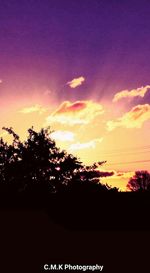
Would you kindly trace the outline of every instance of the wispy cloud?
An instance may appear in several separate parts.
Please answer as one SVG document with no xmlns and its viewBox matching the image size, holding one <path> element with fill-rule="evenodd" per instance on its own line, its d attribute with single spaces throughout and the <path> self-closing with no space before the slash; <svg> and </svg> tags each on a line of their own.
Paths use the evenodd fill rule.
<svg viewBox="0 0 150 273">
<path fill-rule="evenodd" d="M 144 122 L 148 120 L 150 120 L 150 104 L 145 104 L 143 105 L 138 105 L 132 108 L 130 111 L 126 113 L 121 117 L 116 120 L 111 120 L 107 122 L 107 127 L 108 131 L 111 131 L 118 127 L 131 128 L 141 128 Z"/>
<path fill-rule="evenodd" d="M 73 132 L 67 131 L 63 131 L 57 130 L 59 131 L 56 131 L 50 134 L 50 135 L 54 140 L 58 140 L 63 142 L 64 141 L 70 142 L 74 141 L 74 136 L 75 136 Z"/>
<path fill-rule="evenodd" d="M 0 84 L 3 82 L 1 78 L 0 80 Z"/>
<path fill-rule="evenodd" d="M 119 180 L 121 178 L 125 178 L 123 179 L 129 178 L 129 179 L 136 173 L 132 171 L 121 172 L 123 171 L 109 170 L 107 170 L 101 167 L 100 167 L 97 169 L 101 172 L 108 172 L 112 174 L 111 177 L 113 180 L 114 178 Z"/>
<path fill-rule="evenodd" d="M 128 172 L 116 172 L 114 175 L 114 177 L 120 179 L 121 178 L 126 179 L 130 179 L 132 177 L 134 177 L 132 176 L 136 173 L 132 171 Z"/>
<path fill-rule="evenodd" d="M 99 104 L 91 101 L 77 101 L 73 103 L 72 103 L 68 101 L 64 101 L 51 115 L 46 118 L 46 125 L 48 125 L 52 123 L 52 122 L 55 123 L 67 124 L 71 126 L 78 124 L 79 125 L 83 124 L 87 124 L 91 122 L 95 117 L 104 113 L 104 111 L 102 105 Z"/>
<path fill-rule="evenodd" d="M 94 139 L 88 142 L 82 143 L 78 142 L 71 145 L 70 145 L 69 149 L 70 151 L 74 151 L 79 150 L 92 148 L 93 149 L 95 148 L 97 143 L 101 143 L 103 139 L 104 138 L 100 138 L 98 139 Z"/>
<path fill-rule="evenodd" d="M 124 90 L 117 93 L 115 95 L 113 99 L 113 102 L 116 102 L 121 99 L 126 98 L 142 97 L 144 97 L 147 92 L 150 91 L 150 85 L 146 85 L 148 86 L 138 88 L 136 89 L 128 90 Z"/>
<path fill-rule="evenodd" d="M 75 88 L 81 85 L 82 85 L 85 80 L 85 79 L 82 75 L 81 77 L 75 78 L 72 80 L 68 82 L 67 81 L 67 86 L 68 84 L 71 88 Z"/>
<path fill-rule="evenodd" d="M 36 104 L 37 105 L 34 105 L 30 107 L 26 107 L 20 110 L 19 112 L 24 114 L 28 114 L 36 112 L 40 114 L 44 113 L 46 110 L 46 108 L 45 108 L 40 105 Z"/>
<path fill-rule="evenodd" d="M 105 184 L 106 183 L 110 186 L 119 188 L 121 191 L 125 191 L 127 190 L 126 186 L 130 178 L 134 176 L 135 172 L 132 171 L 122 172 L 114 170 L 109 170 L 110 174 L 111 173 L 113 174 L 108 177 L 102 177 L 101 180 L 101 182 Z M 108 170 L 107 171 L 108 173 Z"/>
</svg>

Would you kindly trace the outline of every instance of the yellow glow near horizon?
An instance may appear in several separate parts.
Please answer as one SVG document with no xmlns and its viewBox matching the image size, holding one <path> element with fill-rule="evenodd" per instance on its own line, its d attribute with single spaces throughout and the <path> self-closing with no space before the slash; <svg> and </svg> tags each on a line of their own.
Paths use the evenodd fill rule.
<svg viewBox="0 0 150 273">
<path fill-rule="evenodd" d="M 125 186 L 129 177 L 128 176 L 132 172 L 143 169 L 149 170 L 149 159 L 148 147 L 150 147 L 149 136 L 147 133 L 149 129 L 149 124 L 148 122 L 141 124 L 141 129 L 133 128 L 117 128 L 111 131 L 107 131 L 107 122 L 118 115 L 117 111 L 115 112 L 111 103 L 104 104 L 96 102 L 88 101 L 63 102 L 59 105 L 55 103 L 48 107 L 48 103 L 40 103 L 39 98 L 36 102 L 35 97 L 34 100 L 28 103 L 23 100 L 15 103 L 7 109 L 5 108 L 1 108 L 1 119 L 0 123 L 1 127 L 13 127 L 14 131 L 19 134 L 22 140 L 27 137 L 27 131 L 32 125 L 37 130 L 50 125 L 52 130 L 54 130 L 53 137 L 56 141 L 57 146 L 70 152 L 77 156 L 85 164 L 91 164 L 94 162 L 103 161 L 107 161 L 104 167 L 107 170 L 111 170 L 112 168 L 118 172 L 126 173 L 126 175 L 118 175 L 111 177 L 104 178 L 103 181 L 111 185 L 119 187 L 121 189 L 125 190 Z M 0 133 L 3 138 L 11 143 L 12 138 L 1 129 Z M 69 122 L 60 122 L 63 115 L 69 119 Z M 86 122 L 73 122 L 78 119 Z M 138 108 L 141 114 L 143 107 Z M 60 120 L 55 117 L 60 116 Z M 146 146 L 145 150 L 141 147 Z M 51 124 L 51 117 L 53 121 Z M 128 111 L 130 114 L 131 110 Z"/>
</svg>

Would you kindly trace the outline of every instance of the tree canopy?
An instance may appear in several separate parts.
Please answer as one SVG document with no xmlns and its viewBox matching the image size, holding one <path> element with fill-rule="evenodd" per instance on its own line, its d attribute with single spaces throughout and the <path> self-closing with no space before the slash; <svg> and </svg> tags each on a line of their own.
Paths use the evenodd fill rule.
<svg viewBox="0 0 150 273">
<path fill-rule="evenodd" d="M 91 187 L 106 191 L 112 189 L 106 185 L 102 185 L 100 182 L 100 177 L 110 175 L 109 173 L 103 173 L 96 169 L 105 162 L 101 162 L 95 163 L 90 166 L 86 166 L 76 157 L 57 147 L 55 141 L 50 137 L 51 129 L 43 129 L 39 132 L 36 132 L 32 127 L 28 131 L 28 138 L 24 142 L 20 140 L 20 137 L 10 128 L 2 128 L 12 135 L 13 139 L 12 144 L 8 145 L 1 137 L 0 142 L 0 184 L 1 192 L 5 191 L 14 192 L 38 192 L 51 193 L 60 192 L 66 189 L 76 189 L 79 187 L 86 188 Z M 112 190 L 117 190 L 116 188 Z"/>
<path fill-rule="evenodd" d="M 127 189 L 129 189 L 131 191 L 150 191 L 150 173 L 147 171 L 136 171 L 134 176 L 130 179 L 127 185 Z"/>
</svg>

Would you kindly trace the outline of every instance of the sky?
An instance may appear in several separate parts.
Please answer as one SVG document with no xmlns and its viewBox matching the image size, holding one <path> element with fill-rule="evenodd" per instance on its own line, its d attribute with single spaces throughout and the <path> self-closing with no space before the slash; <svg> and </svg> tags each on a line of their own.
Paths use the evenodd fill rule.
<svg viewBox="0 0 150 273">
<path fill-rule="evenodd" d="M 1 128 L 5 126 L 12 127 L 24 140 L 28 128 L 32 126 L 38 130 L 43 127 L 51 126 L 52 136 L 56 141 L 57 145 L 80 158 L 86 164 L 91 164 L 96 161 L 107 161 L 102 169 L 115 171 L 113 176 L 105 179 L 110 184 L 124 190 L 127 182 L 136 170 L 150 170 L 150 129 L 150 26 L 150 1 L 142 0 L 104 0 L 14 0 L 0 1 L 0 116 L 0 136 L 7 140 L 8 136 Z"/>
</svg>

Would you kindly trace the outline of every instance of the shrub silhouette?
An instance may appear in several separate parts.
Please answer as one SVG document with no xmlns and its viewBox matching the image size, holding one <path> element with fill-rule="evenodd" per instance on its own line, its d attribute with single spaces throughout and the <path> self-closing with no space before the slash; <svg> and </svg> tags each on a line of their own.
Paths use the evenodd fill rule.
<svg viewBox="0 0 150 273">
<path fill-rule="evenodd" d="M 105 162 L 94 163 L 92 166 L 86 166 L 74 156 L 56 147 L 55 141 L 50 138 L 51 130 L 42 128 L 40 132 L 36 132 L 32 127 L 28 131 L 29 135 L 26 141 L 22 142 L 17 134 L 10 128 L 3 127 L 13 138 L 12 144 L 8 145 L 1 137 L 0 144 L 0 184 L 1 192 L 19 193 L 23 192 L 44 194 L 76 190 L 82 189 L 91 190 L 93 189 L 107 191 L 112 189 L 107 186 L 100 184 L 100 177 L 110 175 L 110 173 L 102 173 L 96 168 Z M 116 187 L 113 191 L 117 191 Z"/>
</svg>

